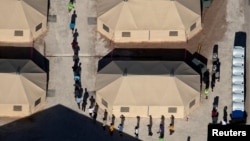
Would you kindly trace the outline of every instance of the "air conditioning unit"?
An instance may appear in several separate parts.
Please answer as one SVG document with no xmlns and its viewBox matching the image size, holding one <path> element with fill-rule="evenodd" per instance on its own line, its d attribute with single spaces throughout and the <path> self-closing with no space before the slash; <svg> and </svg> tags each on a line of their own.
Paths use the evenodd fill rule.
<svg viewBox="0 0 250 141">
<path fill-rule="evenodd" d="M 244 76 L 242 75 L 233 75 L 232 78 L 232 83 L 235 84 L 244 84 Z"/>
<path fill-rule="evenodd" d="M 240 66 L 233 66 L 232 71 L 232 75 L 244 75 L 244 67 Z"/>
<path fill-rule="evenodd" d="M 244 102 L 244 94 L 240 93 L 234 93 L 233 92 L 232 97 L 233 102 Z"/>
<path fill-rule="evenodd" d="M 244 85 L 242 84 L 233 84 L 232 87 L 232 92 L 235 93 L 244 93 Z"/>
<path fill-rule="evenodd" d="M 233 57 L 233 66 L 240 66 L 244 67 L 244 58 L 238 57 Z"/>
</svg>

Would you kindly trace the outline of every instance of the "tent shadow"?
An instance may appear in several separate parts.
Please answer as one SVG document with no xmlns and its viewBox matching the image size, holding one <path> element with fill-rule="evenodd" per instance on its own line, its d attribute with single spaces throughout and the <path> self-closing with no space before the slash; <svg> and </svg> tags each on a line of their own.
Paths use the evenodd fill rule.
<svg viewBox="0 0 250 141">
<path fill-rule="evenodd" d="M 85 140 L 90 141 L 97 141 L 101 140 L 106 141 L 136 141 L 140 140 L 128 134 L 124 133 L 122 137 L 120 137 L 118 132 L 116 129 L 113 136 L 110 136 L 108 131 L 103 131 L 102 127 L 102 123 L 98 122 L 94 123 L 93 120 L 86 116 L 78 113 L 62 105 L 57 105 L 50 108 L 39 112 L 32 115 L 15 121 L 7 124 L 0 127 L 0 140 L 3 141 L 52 141 L 50 140 L 59 141 L 81 141 Z"/>
<path fill-rule="evenodd" d="M 0 58 L 3 59 L 19 59 L 17 60 L 27 59 L 31 60 L 37 65 L 45 72 L 47 73 L 47 80 L 46 92 L 48 89 L 48 83 L 50 78 L 49 75 L 50 67 L 49 69 L 50 64 L 49 60 L 42 54 L 34 48 L 29 46 L 22 47 L 12 46 L 0 46 Z"/>
</svg>

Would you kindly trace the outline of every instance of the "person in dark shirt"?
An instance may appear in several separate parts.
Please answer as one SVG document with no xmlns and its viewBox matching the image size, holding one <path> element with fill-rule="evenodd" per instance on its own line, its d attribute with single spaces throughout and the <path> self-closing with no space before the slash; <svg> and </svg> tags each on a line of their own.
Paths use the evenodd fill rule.
<svg viewBox="0 0 250 141">
<path fill-rule="evenodd" d="M 75 10 L 74 10 L 72 15 L 71 18 L 71 23 L 75 23 L 76 21 L 77 15 Z"/>
<path fill-rule="evenodd" d="M 74 32 L 75 26 L 77 15 L 75 9 L 71 17 L 70 27 L 72 31 L 72 35 Z"/>
</svg>

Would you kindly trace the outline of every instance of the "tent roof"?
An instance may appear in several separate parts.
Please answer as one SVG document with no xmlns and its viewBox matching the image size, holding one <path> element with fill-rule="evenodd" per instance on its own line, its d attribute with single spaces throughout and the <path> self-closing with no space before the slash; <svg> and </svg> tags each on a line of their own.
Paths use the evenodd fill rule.
<svg viewBox="0 0 250 141">
<path fill-rule="evenodd" d="M 151 29 L 155 30 L 164 29 L 170 29 L 183 30 L 190 27 L 200 16 L 200 15 L 193 11 L 188 8 L 177 1 L 161 0 L 128 0 L 127 2 L 123 1 L 119 3 L 106 12 L 99 16 L 99 20 L 104 21 L 110 28 L 118 30 L 129 30 L 142 29 L 140 30 Z"/>
<path fill-rule="evenodd" d="M 33 47 L 25 46 L 20 47 L 18 46 L 1 46 L 0 49 L 0 58 L 3 59 L 11 59 L 16 58 L 13 60 L 20 60 L 18 61 L 25 60 L 32 60 L 35 64 L 39 66 L 39 68 L 40 68 L 47 73 L 49 72 L 49 60 L 43 55 Z"/>
<path fill-rule="evenodd" d="M 0 80 L 1 78 L 0 85 L 0 103 L 3 104 L 27 104 L 33 102 L 43 94 L 45 94 L 47 80 L 46 82 L 47 77 L 45 72 L 34 63 L 33 61 L 29 60 L 25 60 L 5 59 L 0 59 Z"/>
<path fill-rule="evenodd" d="M 97 80 L 96 84 L 98 93 L 102 97 L 109 102 L 118 105 L 159 105 L 167 105 L 165 104 L 180 106 L 187 105 L 195 96 L 199 94 L 200 80 L 200 75 L 186 64 L 185 62 L 177 61 L 176 62 L 172 61 L 113 61 L 104 68 L 98 72 L 97 76 Z M 123 74 L 126 67 L 126 75 Z"/>
<path fill-rule="evenodd" d="M 0 22 L 0 29 L 29 29 L 34 26 L 35 26 L 42 21 L 40 20 L 47 17 L 47 11 L 48 1 L 46 0 L 1 0 L 0 9 L 0 19 L 1 19 L 5 22 Z"/>
<path fill-rule="evenodd" d="M 21 75 L 20 76 L 24 77 L 28 80 L 32 82 L 41 88 L 45 90 L 46 88 L 47 79 L 46 76 L 46 72 L 43 70 L 32 61 L 30 60 L 25 59 L 21 60 L 13 59 L 0 59 L 0 74 L 6 75 L 10 75 L 14 74 L 17 76 Z"/>
<path fill-rule="evenodd" d="M 97 15 L 99 16 L 103 14 L 121 2 L 125 1 L 123 0 L 98 0 L 97 5 Z M 201 15 L 201 9 L 200 0 L 174 0 L 177 1 L 183 5 L 199 15 Z M 198 3 L 196 4 L 193 3 Z"/>
<path fill-rule="evenodd" d="M 26 78 L 24 76 L 16 74 L 8 74 L 0 73 L 0 80 L 1 78 L 0 85 L 0 103 L 3 104 L 27 104 L 34 103 L 34 101 L 38 99 L 43 94 L 45 94 L 45 90 L 44 90 Z"/>
<path fill-rule="evenodd" d="M 0 73 L 22 73 L 20 74 L 27 73 L 44 73 L 44 71 L 36 65 L 33 61 L 24 59 L 23 60 L 11 59 L 0 59 Z"/>
</svg>

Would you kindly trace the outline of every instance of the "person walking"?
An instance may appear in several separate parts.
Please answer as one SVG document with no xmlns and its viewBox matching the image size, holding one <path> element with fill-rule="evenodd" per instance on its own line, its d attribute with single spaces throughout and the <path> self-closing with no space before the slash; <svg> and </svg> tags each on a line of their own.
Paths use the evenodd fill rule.
<svg viewBox="0 0 250 141">
<path fill-rule="evenodd" d="M 147 125 L 148 127 L 148 135 L 151 136 L 153 135 L 152 128 L 152 124 L 153 124 L 152 120 L 152 116 L 150 114 L 149 119 L 149 124 Z"/>
<path fill-rule="evenodd" d="M 77 15 L 75 10 L 74 9 L 72 16 L 71 17 L 70 28 L 72 31 L 72 35 L 74 33 L 76 21 Z"/>
<path fill-rule="evenodd" d="M 74 7 L 73 3 L 71 1 L 69 2 L 67 8 L 68 6 L 68 9 L 69 15 L 70 13 Z"/>
<path fill-rule="evenodd" d="M 206 99 L 208 99 L 209 89 L 208 88 L 204 90 L 204 92 Z"/>
<path fill-rule="evenodd" d="M 78 106 L 79 110 L 80 109 L 80 105 L 82 101 L 82 97 L 79 93 L 76 97 L 76 102 Z"/>
<path fill-rule="evenodd" d="M 94 112 L 96 112 L 97 113 L 99 109 L 99 105 L 96 103 L 94 106 Z"/>
<path fill-rule="evenodd" d="M 77 39 L 79 35 L 79 34 L 76 28 L 73 34 L 73 40 L 77 41 Z"/>
<path fill-rule="evenodd" d="M 71 23 L 76 23 L 77 13 L 76 15 L 76 10 L 74 10 L 72 15 L 71 16 Z M 73 33 L 75 32 L 73 31 L 72 31 Z M 77 28 L 76 31 L 77 33 Z"/>
<path fill-rule="evenodd" d="M 95 99 L 92 95 L 89 100 L 90 102 L 90 106 L 94 106 L 95 102 Z"/>
<path fill-rule="evenodd" d="M 85 88 L 84 97 L 83 95 L 83 100 L 86 100 L 86 102 L 89 96 L 89 92 L 88 94 L 87 88 Z"/>
<path fill-rule="evenodd" d="M 112 114 L 111 120 L 111 124 L 112 122 L 115 126 L 115 116 L 116 115 Z"/>
<path fill-rule="evenodd" d="M 138 116 L 136 117 L 137 121 L 137 125 L 136 125 L 139 129 L 140 125 L 140 116 Z"/>
<path fill-rule="evenodd" d="M 109 127 L 109 131 L 111 136 L 113 136 L 114 129 L 114 125 L 111 123 Z"/>
<path fill-rule="evenodd" d="M 118 128 L 119 132 L 119 135 L 122 136 L 123 136 L 123 125 L 121 124 L 119 124 Z"/>
<path fill-rule="evenodd" d="M 204 75 L 203 79 L 204 83 L 209 83 L 209 79 L 210 73 L 208 68 L 204 73 L 203 77 Z"/>
<path fill-rule="evenodd" d="M 137 126 L 135 126 L 135 135 L 137 139 L 139 136 L 139 127 Z"/>
<path fill-rule="evenodd" d="M 160 134 L 159 137 L 159 138 L 163 138 L 164 136 L 164 124 L 161 123 L 159 127 L 159 129 L 157 133 Z"/>
<path fill-rule="evenodd" d="M 215 72 L 213 73 L 212 74 L 211 87 L 212 93 L 213 91 L 213 90 L 215 86 L 215 80 L 216 80 L 215 76 Z"/>
<path fill-rule="evenodd" d="M 174 122 L 175 118 L 172 114 L 170 120 L 171 118 L 171 124 L 175 125 L 174 124 Z"/>
<path fill-rule="evenodd" d="M 211 115 L 212 119 L 212 123 L 215 124 L 217 124 L 218 120 L 219 113 L 218 112 L 215 106 L 212 110 Z"/>
<path fill-rule="evenodd" d="M 227 106 L 224 106 L 223 113 L 223 119 L 227 124 L 227 115 L 228 117 L 227 110 Z"/>
<path fill-rule="evenodd" d="M 81 77 L 81 62 L 80 62 L 77 67 L 76 71 L 76 75 L 80 77 Z"/>
<path fill-rule="evenodd" d="M 107 121 L 108 113 L 106 109 L 104 110 L 103 123 L 103 130 L 105 130 Z M 113 122 L 112 125 L 114 125 Z"/>
<path fill-rule="evenodd" d="M 160 125 L 161 123 L 164 127 L 165 123 L 165 116 L 163 115 L 161 116 L 161 120 Z"/>
<path fill-rule="evenodd" d="M 124 125 L 125 120 L 125 116 L 123 114 L 120 116 L 121 120 L 121 124 Z"/>
<path fill-rule="evenodd" d="M 80 49 L 79 45 L 77 44 L 74 48 L 74 55 L 77 55 L 78 56 Z"/>
<path fill-rule="evenodd" d="M 79 59 L 78 55 L 74 54 L 73 57 L 73 61 L 76 62 L 77 65 L 79 61 Z M 77 69 L 77 68 L 76 67 L 76 69 Z"/>
<path fill-rule="evenodd" d="M 107 120 L 103 120 L 102 125 L 103 130 L 105 131 L 106 129 Z"/>
<path fill-rule="evenodd" d="M 93 123 L 96 123 L 97 113 L 98 112 L 93 111 Z"/>
<path fill-rule="evenodd" d="M 82 105 L 82 110 L 85 112 L 87 104 L 87 101 L 85 100 L 83 100 Z"/>
<path fill-rule="evenodd" d="M 76 70 L 78 66 L 78 62 L 76 61 L 75 61 L 73 66 L 72 67 L 73 72 L 75 73 Z"/>
<path fill-rule="evenodd" d="M 211 83 L 211 90 L 213 93 L 213 90 L 215 86 L 215 81 L 212 80 Z"/>
<path fill-rule="evenodd" d="M 169 133 L 171 136 L 174 132 L 174 125 L 170 123 L 169 128 Z"/>
<path fill-rule="evenodd" d="M 75 40 L 73 40 L 71 44 L 73 50 L 75 50 L 75 48 L 78 44 L 79 43 Z"/>
<path fill-rule="evenodd" d="M 94 107 L 89 107 L 88 112 L 89 110 L 89 115 L 92 119 L 94 108 Z"/>
</svg>

